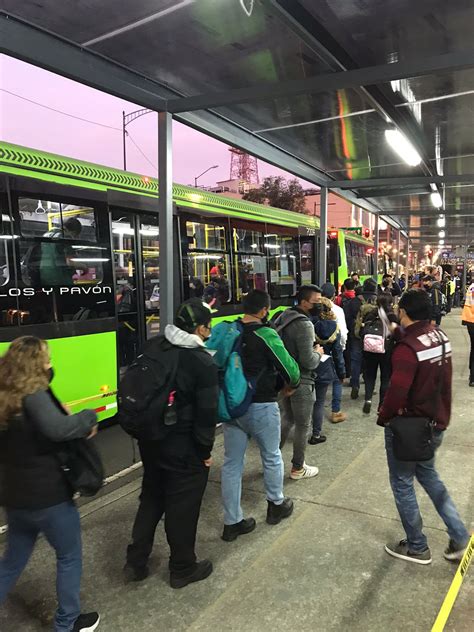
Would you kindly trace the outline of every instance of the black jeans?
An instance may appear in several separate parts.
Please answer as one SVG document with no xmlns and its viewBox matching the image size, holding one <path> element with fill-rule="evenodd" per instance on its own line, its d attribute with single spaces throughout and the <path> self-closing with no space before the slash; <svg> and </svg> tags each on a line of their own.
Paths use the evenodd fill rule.
<svg viewBox="0 0 474 632">
<path fill-rule="evenodd" d="M 195 541 L 202 499 L 208 480 L 209 470 L 196 455 L 193 449 L 191 440 L 184 436 L 170 441 L 156 442 L 138 442 L 144 468 L 144 472 L 140 502 L 132 532 L 132 541 L 127 550 L 127 563 L 136 568 L 145 567 L 152 550 L 156 527 L 165 513 L 165 532 L 170 549 L 169 568 L 172 572 L 185 575 L 193 570 L 196 564 Z"/>
<path fill-rule="evenodd" d="M 377 371 L 380 367 L 380 396 L 379 407 L 383 402 L 384 396 L 387 390 L 389 384 L 391 371 L 391 361 L 389 353 L 379 354 L 364 351 L 365 381 L 365 401 L 371 401 L 375 386 Z"/>
</svg>

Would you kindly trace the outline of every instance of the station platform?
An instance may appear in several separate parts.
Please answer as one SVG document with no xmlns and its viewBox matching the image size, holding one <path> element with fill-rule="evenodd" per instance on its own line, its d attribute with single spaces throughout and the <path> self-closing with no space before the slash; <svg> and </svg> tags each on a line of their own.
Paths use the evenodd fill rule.
<svg viewBox="0 0 474 632">
<path fill-rule="evenodd" d="M 323 445 L 308 446 L 307 461 L 320 467 L 318 478 L 294 482 L 286 478 L 286 493 L 295 500 L 294 516 L 275 527 L 265 524 L 266 504 L 259 456 L 254 444 L 249 448 L 243 487 L 244 514 L 257 518 L 257 531 L 230 544 L 221 540 L 222 520 L 219 479 L 223 453 L 223 435 L 217 437 L 211 474 L 202 509 L 197 546 L 198 556 L 214 561 L 214 573 L 207 580 L 178 591 L 169 588 L 167 566 L 168 551 L 162 526 L 158 530 L 149 579 L 139 584 L 123 584 L 122 568 L 140 487 L 139 468 L 126 472 L 125 476 L 113 481 L 99 497 L 81 506 L 84 550 L 83 611 L 98 610 L 102 616 L 101 632 L 141 632 L 164 630 L 171 632 L 277 632 L 288 630 L 319 632 L 342 631 L 363 632 L 420 632 L 430 630 L 457 568 L 441 557 L 448 540 L 443 524 L 425 494 L 420 489 L 419 498 L 433 559 L 431 566 L 420 566 L 393 559 L 384 552 L 384 544 L 404 537 L 388 481 L 382 429 L 375 425 L 375 415 L 362 415 L 363 400 L 350 401 L 348 388 L 343 391 L 343 408 L 348 414 L 347 422 L 336 425 L 325 422 L 324 431 L 329 440 Z M 455 310 L 442 322 L 454 348 L 454 390 L 452 423 L 438 455 L 438 468 L 464 520 L 472 529 L 473 511 L 473 453 L 474 389 L 468 387 L 469 338 L 460 321 L 460 310 Z M 55 570 L 54 556 L 44 540 L 40 540 L 31 561 L 5 605 L 0 610 L 1 632 L 37 632 L 50 625 L 55 606 L 54 584 Z M 473 630 L 474 577 L 472 568 L 466 577 L 445 629 L 452 632 L 467 632 Z M 109 474 L 113 459 L 129 459 L 130 445 L 115 427 L 100 432 L 101 443 L 106 446 Z M 283 449 L 288 477 L 292 444 Z"/>
</svg>

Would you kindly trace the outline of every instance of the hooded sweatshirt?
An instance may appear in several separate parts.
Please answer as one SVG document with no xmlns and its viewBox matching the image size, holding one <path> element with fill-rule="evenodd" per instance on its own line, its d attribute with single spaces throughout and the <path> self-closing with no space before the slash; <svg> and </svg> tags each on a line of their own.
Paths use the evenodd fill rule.
<svg viewBox="0 0 474 632">
<path fill-rule="evenodd" d="M 323 346 L 325 353 L 332 357 L 334 364 L 337 376 L 340 380 L 345 377 L 345 365 L 341 343 L 341 336 L 338 325 L 336 320 L 321 320 L 314 321 L 314 326 L 317 343 Z"/>
<path fill-rule="evenodd" d="M 176 400 L 178 423 L 174 434 L 183 436 L 183 450 L 189 446 L 184 437 L 187 436 L 199 459 L 205 460 L 210 457 L 214 441 L 216 425 L 218 421 L 217 412 L 219 391 L 218 386 L 218 370 L 209 351 L 205 348 L 203 340 L 196 335 L 188 333 L 174 325 L 167 325 L 165 329 L 165 338 L 172 344 L 181 349 L 178 361 L 178 368 L 176 376 Z"/>
<path fill-rule="evenodd" d="M 311 321 L 300 308 L 294 307 L 286 310 L 276 319 L 275 324 L 277 330 L 281 337 L 286 348 L 290 354 L 296 361 L 299 367 L 302 384 L 314 384 L 315 378 L 315 371 L 319 364 L 321 356 L 318 352 L 314 351 L 315 337 L 314 327 Z"/>
</svg>

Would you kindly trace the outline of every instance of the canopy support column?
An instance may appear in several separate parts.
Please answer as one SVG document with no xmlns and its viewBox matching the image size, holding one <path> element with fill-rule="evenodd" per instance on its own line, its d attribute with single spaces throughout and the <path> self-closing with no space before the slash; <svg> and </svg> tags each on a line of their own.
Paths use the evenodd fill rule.
<svg viewBox="0 0 474 632">
<path fill-rule="evenodd" d="M 160 271 L 159 275 L 160 289 L 160 328 L 162 332 L 167 324 L 173 323 L 174 310 L 173 291 L 174 284 L 173 273 L 173 210 L 172 187 L 172 115 L 167 112 L 158 112 L 158 170 L 159 192 L 158 208 L 159 214 L 159 265 Z"/>
<path fill-rule="evenodd" d="M 396 271 L 395 280 L 399 281 L 400 275 L 400 261 L 401 255 L 400 251 L 401 247 L 401 239 L 400 230 L 398 230 L 397 233 L 397 248 L 396 267 Z"/>
<path fill-rule="evenodd" d="M 319 272 L 317 278 L 320 286 L 326 282 L 327 270 L 327 239 L 328 223 L 327 219 L 328 213 L 328 190 L 326 187 L 322 187 L 320 191 L 320 238 L 319 261 Z"/>
</svg>

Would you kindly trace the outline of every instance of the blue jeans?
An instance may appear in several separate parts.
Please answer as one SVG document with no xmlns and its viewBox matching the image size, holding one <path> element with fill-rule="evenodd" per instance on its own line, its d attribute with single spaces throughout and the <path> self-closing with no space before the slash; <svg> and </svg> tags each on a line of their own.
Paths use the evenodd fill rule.
<svg viewBox="0 0 474 632">
<path fill-rule="evenodd" d="M 469 539 L 469 535 L 447 490 L 435 469 L 435 458 L 428 461 L 418 462 L 405 462 L 397 460 L 393 453 L 393 433 L 389 428 L 385 428 L 385 443 L 390 481 L 396 504 L 407 538 L 409 550 L 413 552 L 423 552 L 427 547 L 427 539 L 422 530 L 423 524 L 414 488 L 414 481 L 415 477 L 427 493 L 445 524 L 450 538 L 459 545 L 466 545 Z M 436 450 L 441 444 L 444 432 L 435 431 L 434 436 L 434 445 Z"/>
<path fill-rule="evenodd" d="M 351 374 L 350 383 L 351 387 L 360 388 L 360 376 L 362 368 L 363 351 L 362 342 L 360 339 L 353 337 L 351 341 L 350 351 L 351 355 Z"/>
<path fill-rule="evenodd" d="M 316 400 L 314 404 L 313 411 L 313 430 L 312 432 L 313 436 L 320 436 L 322 428 L 323 419 L 324 415 L 324 408 L 326 395 L 330 384 L 320 384 L 316 382 L 315 387 Z"/>
<path fill-rule="evenodd" d="M 239 419 L 223 424 L 225 457 L 221 475 L 221 487 L 224 510 L 224 524 L 229 525 L 236 524 L 243 520 L 243 514 L 241 506 L 241 497 L 242 477 L 244 466 L 245 454 L 249 439 L 254 438 L 260 450 L 267 500 L 279 505 L 284 501 L 283 486 L 284 467 L 280 447 L 280 417 L 279 406 L 275 401 L 268 403 L 253 403 L 245 415 Z"/>
<path fill-rule="evenodd" d="M 69 501 L 48 508 L 36 510 L 7 509 L 8 528 L 7 545 L 4 556 L 0 561 L 0 604 L 4 601 L 25 567 L 32 553 L 39 534 L 43 533 L 50 545 L 55 549 L 57 562 L 57 573 L 56 586 L 58 605 L 55 617 L 55 632 L 70 632 L 80 613 L 80 586 L 82 571 L 82 551 L 79 513 L 73 502 Z"/>
<path fill-rule="evenodd" d="M 332 384 L 332 404 L 331 408 L 332 412 L 340 412 L 341 408 L 342 392 L 342 384 L 340 379 L 336 379 Z"/>
</svg>

